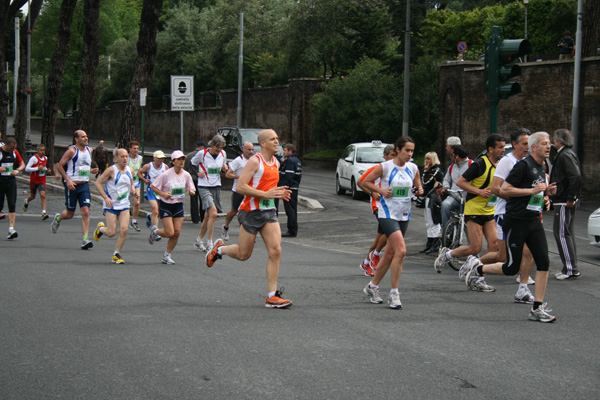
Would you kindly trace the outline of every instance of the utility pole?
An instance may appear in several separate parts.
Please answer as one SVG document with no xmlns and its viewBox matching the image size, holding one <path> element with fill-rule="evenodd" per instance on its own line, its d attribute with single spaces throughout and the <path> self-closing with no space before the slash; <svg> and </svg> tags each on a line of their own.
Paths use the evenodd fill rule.
<svg viewBox="0 0 600 400">
<path fill-rule="evenodd" d="M 238 100 L 237 109 L 237 127 L 240 128 L 242 127 L 242 91 L 243 69 L 243 13 L 240 13 L 240 29 L 239 48 L 238 71 L 238 91 L 237 102 Z"/>
<path fill-rule="evenodd" d="M 577 152 L 578 142 L 579 102 L 579 96 L 581 60 L 582 38 L 582 28 L 583 6 L 583 0 L 578 0 L 577 26 L 575 51 L 574 72 L 573 95 L 573 103 L 572 112 L 571 131 L 574 142 L 573 151 Z"/>
<path fill-rule="evenodd" d="M 17 100 L 18 75 L 18 70 L 20 62 L 20 50 L 19 41 L 20 43 L 19 36 L 20 38 L 19 29 L 19 18 L 15 16 L 15 53 L 14 68 L 13 91 L 13 123 L 16 118 Z"/>
<path fill-rule="evenodd" d="M 411 37 L 410 28 L 410 0 L 407 0 L 406 17 L 405 46 L 404 71 L 404 84 L 403 107 L 403 117 L 402 136 L 405 137 L 409 135 L 409 102 L 410 70 L 410 35 Z"/>
</svg>

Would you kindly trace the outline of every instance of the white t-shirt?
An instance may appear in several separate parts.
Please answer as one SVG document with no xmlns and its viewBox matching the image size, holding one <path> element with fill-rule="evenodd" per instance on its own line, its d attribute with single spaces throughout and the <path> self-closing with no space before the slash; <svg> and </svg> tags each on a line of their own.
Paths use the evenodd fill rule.
<svg viewBox="0 0 600 400">
<path fill-rule="evenodd" d="M 217 187 L 221 186 L 221 179 L 220 175 L 221 169 L 226 162 L 226 156 L 224 151 L 222 149 L 215 157 L 210 153 L 208 148 L 204 150 L 200 150 L 191 160 L 191 164 L 197 166 L 199 171 L 202 170 L 205 174 L 203 178 L 198 177 L 198 187 Z"/>
<path fill-rule="evenodd" d="M 494 177 L 497 177 L 506 180 L 511 171 L 518 161 L 515 156 L 511 152 L 502 158 L 499 162 L 494 173 Z M 506 213 L 506 200 L 498 197 L 497 202 L 495 207 L 495 211 L 494 215 L 502 215 Z"/>
<path fill-rule="evenodd" d="M 185 199 L 185 194 L 191 190 L 195 190 L 195 186 L 190 174 L 187 171 L 183 170 L 178 174 L 176 173 L 174 168 L 170 168 L 155 179 L 152 185 L 161 191 L 171 193 L 172 197 L 168 200 L 159 195 L 159 199 L 164 202 L 170 204 L 183 203 Z"/>
<path fill-rule="evenodd" d="M 235 175 L 239 176 L 244 168 L 248 161 L 243 155 L 239 155 L 241 156 L 236 157 L 233 161 L 229 163 L 229 166 L 233 173 Z M 232 191 L 236 193 L 236 188 L 238 179 L 236 178 L 233 183 L 232 187 Z"/>
<path fill-rule="evenodd" d="M 412 190 L 414 179 L 418 172 L 418 166 L 410 161 L 403 166 L 399 168 L 392 159 L 381 164 L 383 170 L 383 174 L 381 178 L 381 189 L 393 188 L 393 196 L 388 198 L 381 196 L 377 203 L 378 207 L 378 217 L 383 218 L 394 219 L 398 221 L 406 221 L 410 220 Z"/>
</svg>

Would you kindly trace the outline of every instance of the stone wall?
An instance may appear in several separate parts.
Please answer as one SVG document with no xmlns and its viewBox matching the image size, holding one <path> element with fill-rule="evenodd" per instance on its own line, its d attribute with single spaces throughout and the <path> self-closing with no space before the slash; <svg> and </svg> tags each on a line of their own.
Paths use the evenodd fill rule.
<svg viewBox="0 0 600 400">
<path fill-rule="evenodd" d="M 521 64 L 522 75 L 512 80 L 521 84 L 522 93 L 500 101 L 498 109 L 498 132 L 508 134 L 517 127 L 527 127 L 531 132 L 545 131 L 551 134 L 558 128 L 571 128 L 574 65 L 572 61 L 547 61 Z M 440 68 L 440 110 L 438 136 L 438 154 L 445 156 L 445 139 L 449 136 L 459 136 L 469 151 L 470 156 L 475 156 L 484 149 L 485 140 L 489 130 L 489 98 L 483 92 L 484 63 L 470 62 L 444 64 Z M 600 164 L 597 160 L 597 154 L 600 147 L 600 57 L 593 57 L 582 60 L 581 69 L 579 115 L 579 129 L 577 153 L 581 160 L 585 191 L 596 193 L 600 192 Z"/>
</svg>

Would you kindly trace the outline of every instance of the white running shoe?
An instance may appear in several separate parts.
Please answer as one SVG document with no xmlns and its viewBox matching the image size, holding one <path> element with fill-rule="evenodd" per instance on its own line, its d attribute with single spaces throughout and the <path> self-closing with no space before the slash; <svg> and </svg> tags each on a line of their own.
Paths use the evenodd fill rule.
<svg viewBox="0 0 600 400">
<path fill-rule="evenodd" d="M 379 288 L 372 288 L 371 289 L 370 284 L 367 284 L 363 291 L 364 294 L 369 297 L 370 301 L 375 304 L 379 304 L 383 302 L 382 298 L 380 296 L 379 292 Z"/>
<path fill-rule="evenodd" d="M 543 303 L 538 309 L 530 311 L 529 320 L 542 322 L 547 323 L 553 322 L 556 320 L 555 316 L 549 314 L 552 310 L 549 308 L 547 308 L 547 303 Z"/>
<path fill-rule="evenodd" d="M 434 264 L 434 268 L 437 273 L 441 273 L 443 268 L 447 263 L 449 261 L 446 255 L 446 254 L 449 249 L 446 247 L 442 247 L 439 251 L 438 257 L 436 259 Z"/>
<path fill-rule="evenodd" d="M 222 227 L 221 237 L 223 241 L 228 241 L 229 239 L 229 228 L 226 228 L 224 224 Z"/>
<path fill-rule="evenodd" d="M 534 300 L 534 295 L 530 292 L 529 288 L 527 288 L 521 289 L 520 287 L 516 294 L 514 300 L 515 303 L 526 304 L 533 304 Z"/>
<path fill-rule="evenodd" d="M 527 284 L 530 285 L 535 285 L 535 280 L 531 278 L 531 275 L 530 277 L 529 275 Z M 516 282 L 520 284 L 520 278 L 519 275 L 516 279 Z"/>
<path fill-rule="evenodd" d="M 57 219 L 60 217 L 60 213 L 56 213 L 51 224 L 51 227 L 52 233 L 57 233 L 58 229 L 60 225 L 60 221 Z"/>
<path fill-rule="evenodd" d="M 169 255 L 163 254 L 162 261 L 163 264 L 167 264 L 171 265 L 176 263 L 175 262 Z"/>
<path fill-rule="evenodd" d="M 460 280 L 464 282 L 468 273 L 469 272 L 480 264 L 480 262 L 478 258 L 470 254 L 467 258 L 465 263 L 463 264 L 459 270 L 458 275 Z"/>
<path fill-rule="evenodd" d="M 390 308 L 395 309 L 402 309 L 402 304 L 400 300 L 399 292 L 395 292 L 395 293 L 390 292 L 388 299 L 388 303 Z"/>
</svg>

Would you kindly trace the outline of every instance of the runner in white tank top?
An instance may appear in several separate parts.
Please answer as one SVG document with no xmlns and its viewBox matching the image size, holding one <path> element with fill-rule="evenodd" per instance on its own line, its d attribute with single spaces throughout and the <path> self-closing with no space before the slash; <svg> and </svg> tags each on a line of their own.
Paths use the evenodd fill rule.
<svg viewBox="0 0 600 400">
<path fill-rule="evenodd" d="M 151 208 L 151 213 L 146 214 L 146 226 L 150 229 L 152 225 L 157 225 L 159 220 L 158 215 L 159 209 L 158 202 L 158 198 L 154 192 L 150 188 L 155 179 L 168 169 L 168 166 L 163 162 L 165 155 L 163 151 L 158 150 L 153 153 L 153 161 L 144 165 L 137 173 L 139 179 L 146 184 L 146 193 L 144 197 L 148 200 Z"/>
</svg>

